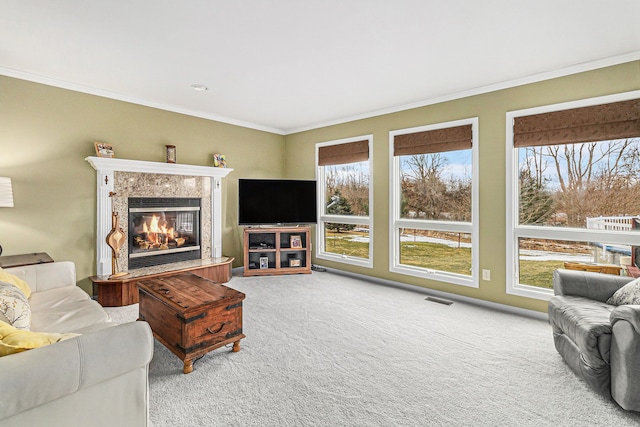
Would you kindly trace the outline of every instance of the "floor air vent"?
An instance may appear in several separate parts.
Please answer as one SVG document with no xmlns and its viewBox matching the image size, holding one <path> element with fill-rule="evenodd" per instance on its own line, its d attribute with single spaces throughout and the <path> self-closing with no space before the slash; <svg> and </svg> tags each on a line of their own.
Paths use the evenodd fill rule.
<svg viewBox="0 0 640 427">
<path fill-rule="evenodd" d="M 453 303 L 453 301 L 448 300 L 441 298 L 430 296 L 424 299 L 428 301 L 434 302 L 445 305 L 452 305 Z"/>
</svg>

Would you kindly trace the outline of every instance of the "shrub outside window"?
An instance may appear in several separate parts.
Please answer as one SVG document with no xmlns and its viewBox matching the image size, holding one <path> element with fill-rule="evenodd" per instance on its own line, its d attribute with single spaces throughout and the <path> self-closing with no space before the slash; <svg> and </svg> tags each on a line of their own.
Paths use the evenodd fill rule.
<svg viewBox="0 0 640 427">
<path fill-rule="evenodd" d="M 319 212 L 317 239 L 317 257 L 372 268 L 372 219 L 370 215 L 370 207 L 372 199 L 372 189 L 370 184 L 371 164 L 370 148 L 373 136 L 368 135 L 316 144 L 318 200 Z"/>
</svg>

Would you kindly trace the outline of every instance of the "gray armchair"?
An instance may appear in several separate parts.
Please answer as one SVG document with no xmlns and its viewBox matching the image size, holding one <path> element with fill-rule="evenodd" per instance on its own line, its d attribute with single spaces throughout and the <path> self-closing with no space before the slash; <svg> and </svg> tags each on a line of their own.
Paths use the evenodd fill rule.
<svg viewBox="0 0 640 427">
<path fill-rule="evenodd" d="M 554 296 L 549 300 L 548 310 L 550 323 L 552 327 L 555 347 L 572 370 L 600 394 L 612 398 L 623 408 L 627 410 L 640 411 L 640 305 L 613 306 L 606 303 L 613 293 L 633 279 L 629 277 L 560 269 L 554 272 L 553 279 Z"/>
</svg>

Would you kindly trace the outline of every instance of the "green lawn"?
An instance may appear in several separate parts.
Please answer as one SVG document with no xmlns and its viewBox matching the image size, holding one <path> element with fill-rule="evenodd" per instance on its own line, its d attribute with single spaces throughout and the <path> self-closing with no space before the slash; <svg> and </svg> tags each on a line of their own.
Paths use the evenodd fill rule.
<svg viewBox="0 0 640 427">
<path fill-rule="evenodd" d="M 555 269 L 562 268 L 564 263 L 561 261 L 536 261 L 524 260 L 520 262 L 520 283 L 538 287 L 551 289 L 553 287 L 552 282 L 552 274 Z"/>
<path fill-rule="evenodd" d="M 471 248 L 453 248 L 440 244 L 425 242 L 401 242 L 401 264 L 452 272 L 470 276 L 471 266 Z M 522 260 L 520 264 L 520 283 L 543 288 L 552 288 L 552 274 L 554 270 L 563 266 L 563 261 L 538 261 Z M 368 258 L 369 243 L 364 242 L 356 242 L 351 239 L 360 233 L 349 232 L 351 233 L 327 233 L 325 251 L 333 253 L 363 258 Z M 366 236 L 366 232 L 361 235 Z"/>
<path fill-rule="evenodd" d="M 368 237 L 368 233 L 348 232 L 344 232 L 342 233 L 327 233 L 325 241 L 325 249 L 327 252 L 363 258 L 368 258 L 369 254 L 369 244 L 366 242 L 360 242 L 352 241 L 352 238 L 361 236 Z"/>
<path fill-rule="evenodd" d="M 436 270 L 441 270 L 464 275 L 470 275 L 472 266 L 471 259 L 471 248 L 454 248 L 441 244 L 422 242 L 401 242 L 401 257 L 400 262 L 405 265 L 428 268 Z"/>
</svg>

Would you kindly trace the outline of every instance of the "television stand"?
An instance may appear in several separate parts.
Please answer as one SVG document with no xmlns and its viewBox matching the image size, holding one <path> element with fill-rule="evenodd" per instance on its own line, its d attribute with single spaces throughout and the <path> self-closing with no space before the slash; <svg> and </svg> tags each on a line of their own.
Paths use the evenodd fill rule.
<svg viewBox="0 0 640 427">
<path fill-rule="evenodd" d="M 244 276 L 282 275 L 287 274 L 311 274 L 311 253 L 310 226 L 295 226 L 293 227 L 274 227 L 244 228 Z"/>
</svg>

